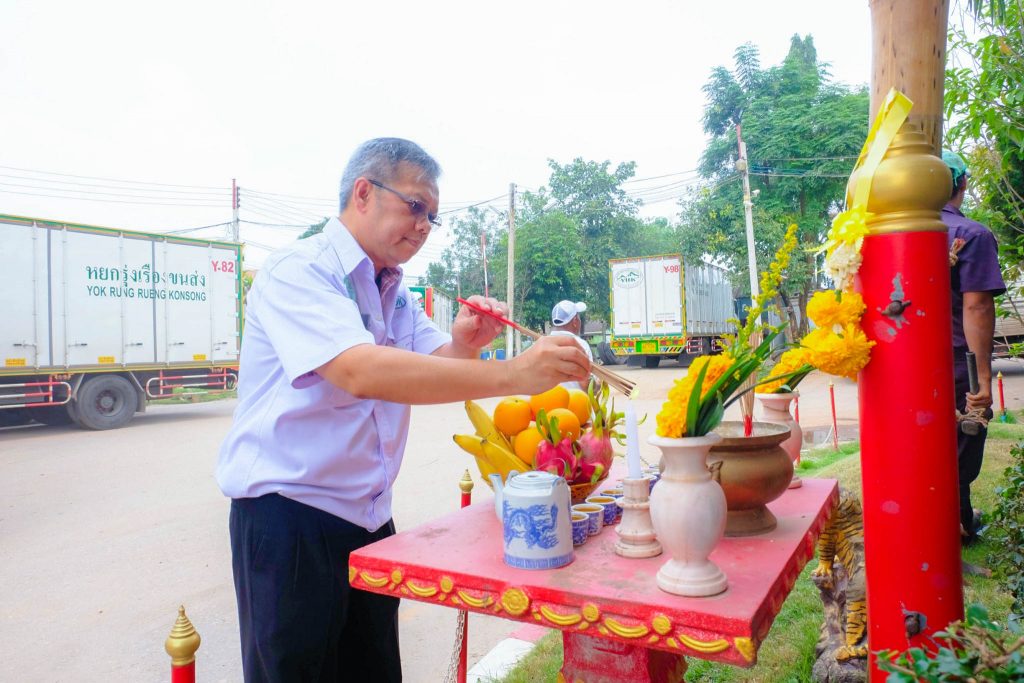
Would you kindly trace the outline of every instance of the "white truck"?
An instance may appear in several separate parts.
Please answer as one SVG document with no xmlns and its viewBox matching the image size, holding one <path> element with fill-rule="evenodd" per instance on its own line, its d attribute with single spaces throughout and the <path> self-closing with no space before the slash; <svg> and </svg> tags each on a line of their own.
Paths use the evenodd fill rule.
<svg viewBox="0 0 1024 683">
<path fill-rule="evenodd" d="M 146 406 L 147 400 L 171 396 L 179 387 L 229 390 L 236 382 L 242 326 L 241 245 L 6 215 L 0 215 L 0 355 L 0 425 L 33 419 L 48 424 L 73 422 L 89 430 L 121 427 Z"/>
<path fill-rule="evenodd" d="M 648 368 L 657 367 L 663 357 L 683 360 L 688 356 L 706 355 L 720 350 L 722 335 L 735 331 L 729 320 L 735 317 L 734 299 L 727 274 L 723 269 L 707 263 L 685 264 L 679 254 L 609 260 L 612 333 L 609 345 L 616 356 L 632 359 Z"/>
</svg>

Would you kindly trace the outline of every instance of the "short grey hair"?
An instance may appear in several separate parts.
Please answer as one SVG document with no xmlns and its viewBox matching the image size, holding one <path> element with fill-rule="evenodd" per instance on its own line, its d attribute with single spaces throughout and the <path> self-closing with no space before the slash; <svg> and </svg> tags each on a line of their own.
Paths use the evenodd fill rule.
<svg viewBox="0 0 1024 683">
<path fill-rule="evenodd" d="M 387 183 L 395 179 L 399 164 L 404 162 L 418 167 L 421 171 L 420 180 L 425 179 L 435 184 L 441 173 L 441 168 L 437 161 L 418 145 L 411 141 L 399 138 L 377 138 L 362 143 L 355 151 L 348 162 L 341 179 L 339 197 L 340 210 L 344 211 L 351 197 L 355 181 L 360 177 Z"/>
</svg>

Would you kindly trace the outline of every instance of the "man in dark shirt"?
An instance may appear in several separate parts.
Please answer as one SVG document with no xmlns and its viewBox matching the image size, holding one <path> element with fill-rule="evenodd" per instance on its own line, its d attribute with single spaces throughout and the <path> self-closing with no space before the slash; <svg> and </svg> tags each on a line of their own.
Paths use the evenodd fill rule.
<svg viewBox="0 0 1024 683">
<path fill-rule="evenodd" d="M 953 182 L 952 197 L 941 212 L 941 218 L 947 226 L 950 251 L 952 298 L 952 328 L 956 408 L 962 413 L 979 409 L 987 419 L 992 417 L 991 366 L 995 316 L 994 297 L 1006 291 L 999 267 L 995 237 L 987 227 L 965 217 L 961 210 L 969 177 L 966 164 L 959 154 L 945 150 L 941 156 L 951 171 Z M 976 537 L 978 523 L 970 499 L 970 485 L 977 477 L 980 471 L 988 429 L 982 428 L 977 435 L 969 435 L 958 429 L 959 500 L 962 535 L 968 543 Z M 979 388 L 978 393 L 970 393 L 966 357 L 968 350 L 976 354 Z"/>
</svg>

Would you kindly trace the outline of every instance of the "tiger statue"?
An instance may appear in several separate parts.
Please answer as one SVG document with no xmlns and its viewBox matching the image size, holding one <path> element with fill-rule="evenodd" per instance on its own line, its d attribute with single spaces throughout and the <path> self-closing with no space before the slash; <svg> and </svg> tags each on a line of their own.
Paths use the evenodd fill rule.
<svg viewBox="0 0 1024 683">
<path fill-rule="evenodd" d="M 866 587 L 864 557 L 863 518 L 860 499 L 853 493 L 841 487 L 839 503 L 817 542 L 819 562 L 812 574 L 812 579 L 821 591 L 826 619 L 818 649 L 820 653 L 830 650 L 834 651 L 834 661 L 843 662 L 859 658 L 866 660 L 868 653 L 866 630 Z"/>
</svg>

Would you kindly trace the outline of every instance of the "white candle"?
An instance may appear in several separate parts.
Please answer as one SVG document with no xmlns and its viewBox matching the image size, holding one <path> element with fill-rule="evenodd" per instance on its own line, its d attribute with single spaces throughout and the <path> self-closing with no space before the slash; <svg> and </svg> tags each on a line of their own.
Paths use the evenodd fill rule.
<svg viewBox="0 0 1024 683">
<path fill-rule="evenodd" d="M 628 477 L 632 479 L 639 479 L 642 477 L 640 460 L 638 429 L 637 417 L 631 400 L 627 402 L 625 413 L 626 421 L 626 451 L 628 470 Z"/>
</svg>

